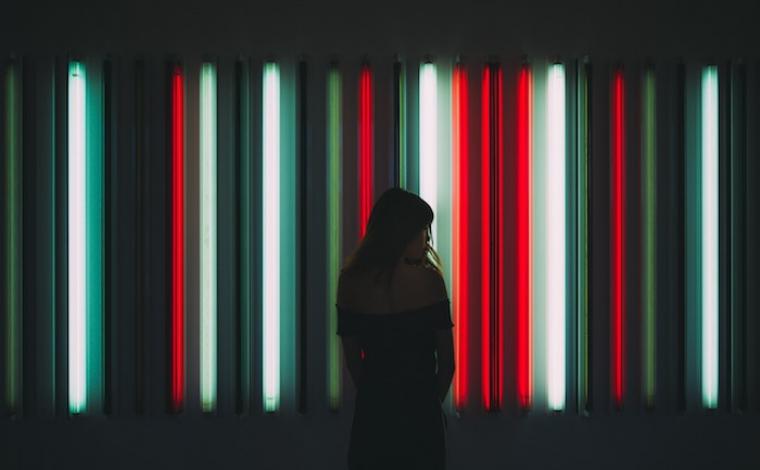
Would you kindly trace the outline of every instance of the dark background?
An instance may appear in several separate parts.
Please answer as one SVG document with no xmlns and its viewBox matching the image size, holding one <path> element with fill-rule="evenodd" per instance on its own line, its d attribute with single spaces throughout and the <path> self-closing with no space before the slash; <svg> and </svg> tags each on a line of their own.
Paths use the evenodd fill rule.
<svg viewBox="0 0 760 470">
<path fill-rule="evenodd" d="M 129 2 L 11 2 L 0 6 L 0 58 L 12 55 L 44 59 L 54 56 L 112 54 L 126 77 L 131 58 L 147 57 L 154 77 L 161 77 L 161 62 L 171 56 L 195 58 L 207 55 L 230 58 L 240 55 L 260 58 L 270 54 L 294 58 L 304 53 L 319 75 L 328 58 L 337 57 L 356 64 L 363 54 L 388 65 L 396 52 L 413 58 L 426 54 L 460 54 L 480 60 L 492 54 L 515 64 L 521 56 L 577 58 L 588 55 L 602 77 L 608 76 L 611 64 L 621 61 L 634 67 L 651 60 L 665 71 L 657 97 L 666 99 L 673 86 L 674 64 L 682 60 L 690 62 L 744 60 L 750 65 L 748 106 L 748 315 L 754 319 L 760 307 L 757 289 L 757 190 L 752 183 L 758 175 L 757 113 L 760 108 L 756 62 L 760 44 L 760 31 L 751 2 L 725 1 L 636 2 L 590 1 L 459 2 L 347 2 L 239 1 Z M 148 416 L 134 417 L 131 412 L 117 412 L 114 417 L 76 419 L 28 416 L 18 420 L 0 419 L 0 468 L 323 468 L 343 468 L 351 412 L 329 414 L 317 398 L 307 415 L 237 417 L 226 411 L 215 417 L 190 416 L 172 417 L 161 412 L 161 400 L 154 397 Z M 760 468 L 759 382 L 752 371 L 748 409 L 738 413 L 723 405 L 718 413 L 678 412 L 669 393 L 655 412 L 647 412 L 635 405 L 617 413 L 610 409 L 604 373 L 594 379 L 595 412 L 590 416 L 517 416 L 513 409 L 506 417 L 466 413 L 461 420 L 448 418 L 451 469 L 522 468 Z M 608 142 L 605 134 L 606 84 L 603 77 L 596 86 L 598 156 L 605 160 Z M 596 203 L 596 252 L 605 253 L 606 199 Z M 607 192 L 607 161 L 596 164 L 592 183 L 599 194 Z M 607 295 L 600 287 L 592 300 L 599 310 L 607 308 Z M 605 270 L 592 268 L 595 284 L 605 286 Z M 161 177 L 155 177 L 150 184 L 161 195 Z M 318 357 L 311 372 L 320 386 Z M 659 377 L 667 381 L 672 368 L 661 368 Z M 604 253 L 596 258 L 598 268 L 607 266 Z M 672 116 L 673 103 L 663 105 L 665 116 Z M 323 90 L 324 76 L 319 76 L 315 90 Z M 759 338 L 757 321 L 751 321 L 755 338 Z M 323 293 L 310 296 L 322 306 Z M 318 236 L 312 251 L 316 254 L 322 241 Z M 318 285 L 322 281 L 317 273 L 310 278 Z M 668 180 L 657 188 L 668 192 Z"/>
</svg>

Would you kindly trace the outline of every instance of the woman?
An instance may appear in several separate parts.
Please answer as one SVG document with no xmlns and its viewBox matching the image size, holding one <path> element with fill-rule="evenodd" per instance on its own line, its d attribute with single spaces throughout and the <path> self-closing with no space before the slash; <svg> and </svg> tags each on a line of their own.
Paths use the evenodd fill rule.
<svg viewBox="0 0 760 470">
<path fill-rule="evenodd" d="M 449 302 L 437 255 L 430 244 L 430 228 L 434 215 L 430 206 L 418 196 L 395 187 L 382 194 L 371 212 L 365 236 L 341 273 L 337 293 L 338 333 L 342 338 L 345 359 L 357 392 L 348 456 L 349 469 L 445 469 L 445 417 L 440 406 L 448 391 L 454 372 L 453 344 Z"/>
</svg>

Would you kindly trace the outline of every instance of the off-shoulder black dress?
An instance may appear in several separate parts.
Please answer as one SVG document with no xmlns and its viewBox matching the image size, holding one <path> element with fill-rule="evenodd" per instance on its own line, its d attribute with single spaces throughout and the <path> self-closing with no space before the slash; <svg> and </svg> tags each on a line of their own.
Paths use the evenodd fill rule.
<svg viewBox="0 0 760 470">
<path fill-rule="evenodd" d="M 435 330 L 453 327 L 448 299 L 422 307 L 397 313 L 381 314 L 368 314 L 346 310 L 338 306 L 338 335 L 358 337 L 364 356 L 360 381 L 358 385 L 348 456 L 349 470 L 445 469 L 445 420 L 437 394 L 437 367 L 435 353 Z"/>
</svg>

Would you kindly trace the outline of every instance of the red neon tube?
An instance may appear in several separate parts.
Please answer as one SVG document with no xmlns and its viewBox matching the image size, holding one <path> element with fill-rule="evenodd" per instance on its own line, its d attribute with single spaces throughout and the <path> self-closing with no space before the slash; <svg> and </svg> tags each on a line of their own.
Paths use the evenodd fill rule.
<svg viewBox="0 0 760 470">
<path fill-rule="evenodd" d="M 625 143 L 624 120 L 624 79 L 621 69 L 614 72 L 613 83 L 612 116 L 612 185 L 612 228 L 611 285 L 612 337 L 612 383 L 614 403 L 618 407 L 622 406 L 623 399 L 623 352 L 625 305 L 624 253 L 625 239 L 624 225 L 625 217 L 624 197 L 625 191 L 624 164 L 625 160 L 624 149 Z"/>
<path fill-rule="evenodd" d="M 182 408 L 184 392 L 184 87 L 182 70 L 177 66 L 172 73 L 171 84 L 171 186 L 171 238 L 172 242 L 171 253 L 171 322 L 171 403 L 173 411 L 178 411 Z"/>
<path fill-rule="evenodd" d="M 482 222 L 481 241 L 481 330 L 482 398 L 486 410 L 495 410 L 501 408 L 503 396 L 503 316 L 504 298 L 502 285 L 503 277 L 503 205 L 504 193 L 503 170 L 503 134 L 502 73 L 498 65 L 488 65 L 484 68 L 482 80 L 481 143 L 482 154 L 481 175 L 481 218 Z"/>
<path fill-rule="evenodd" d="M 359 212 L 360 238 L 363 238 L 366 231 L 366 226 L 372 206 L 373 184 L 373 119 L 372 74 L 369 66 L 365 64 L 361 67 L 360 78 L 359 123 Z"/>
<path fill-rule="evenodd" d="M 468 357 L 469 353 L 468 334 L 468 316 L 469 292 L 467 268 L 469 264 L 468 254 L 469 238 L 468 234 L 469 224 L 469 169 L 468 165 L 469 157 L 468 75 L 465 67 L 459 64 L 454 68 L 453 81 L 454 165 L 454 258 L 454 295 L 456 367 L 454 383 L 454 404 L 457 409 L 461 409 L 466 405 L 468 393 Z"/>
<path fill-rule="evenodd" d="M 516 363 L 518 404 L 523 408 L 529 408 L 532 403 L 532 314 L 531 310 L 532 276 L 531 253 L 532 219 L 531 210 L 532 124 L 532 75 L 529 66 L 525 65 L 519 70 L 517 101 L 516 182 L 516 259 L 517 266 L 516 307 L 517 336 L 516 341 L 517 365 Z"/>
</svg>

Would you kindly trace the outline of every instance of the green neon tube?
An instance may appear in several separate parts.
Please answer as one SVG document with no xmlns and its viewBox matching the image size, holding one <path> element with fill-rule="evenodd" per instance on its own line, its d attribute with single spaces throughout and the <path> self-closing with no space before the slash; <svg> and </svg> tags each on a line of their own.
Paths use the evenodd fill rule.
<svg viewBox="0 0 760 470">
<path fill-rule="evenodd" d="M 656 216 L 656 95 L 654 70 L 649 69 L 645 71 L 643 80 L 642 101 L 643 114 L 642 119 L 642 150 L 643 154 L 642 163 L 642 202 L 643 216 L 642 225 L 643 257 L 642 299 L 643 313 L 642 318 L 643 352 L 643 390 L 645 405 L 651 408 L 654 404 L 655 394 L 655 380 L 656 328 L 655 323 L 656 301 L 656 234 L 655 230 Z"/>
<path fill-rule="evenodd" d="M 577 244 L 578 268 L 577 277 L 578 288 L 577 307 L 577 333 L 578 355 L 577 367 L 578 383 L 578 411 L 584 411 L 588 409 L 588 285 L 588 175 L 589 167 L 588 163 L 589 153 L 588 92 L 589 86 L 588 63 L 581 63 L 578 68 L 577 93 L 577 197 Z"/>
<path fill-rule="evenodd" d="M 201 65 L 200 84 L 200 133 L 199 137 L 200 149 L 200 307 L 200 357 L 201 406 L 204 412 L 213 411 L 216 407 L 217 373 L 217 248 L 217 189 L 216 185 L 217 159 L 216 66 L 210 62 Z"/>
<path fill-rule="evenodd" d="M 701 228 L 702 236 L 701 253 L 701 313 L 702 379 L 702 403 L 705 408 L 716 408 L 718 401 L 718 335 L 719 277 L 718 273 L 719 227 L 718 108 L 718 72 L 716 66 L 707 66 L 702 69 L 701 100 Z"/>
<path fill-rule="evenodd" d="M 262 136 L 263 140 L 262 197 L 263 206 L 262 221 L 262 243 L 263 267 L 262 290 L 263 314 L 263 394 L 265 411 L 272 412 L 279 408 L 280 396 L 280 240 L 281 233 L 280 192 L 280 76 L 278 64 L 270 62 L 264 65 L 263 74 L 263 121 Z"/>
<path fill-rule="evenodd" d="M 566 157 L 565 70 L 563 64 L 551 64 L 548 69 L 546 88 L 546 194 L 546 286 L 547 290 L 546 307 L 546 324 L 547 395 L 549 408 L 554 411 L 564 410 L 565 405 L 566 359 L 566 326 L 567 304 L 566 240 L 567 236 L 566 213 L 566 196 L 567 192 L 566 171 Z"/>
<path fill-rule="evenodd" d="M 407 185 L 407 97 L 406 74 L 406 68 L 404 63 L 401 63 L 398 80 L 399 94 L 398 98 L 399 100 L 398 106 L 399 112 L 398 121 L 399 119 L 399 179 L 398 183 L 400 188 L 406 189 Z"/>
<path fill-rule="evenodd" d="M 69 342 L 69 408 L 71 413 L 80 413 L 84 411 L 87 403 L 86 374 L 87 368 L 87 353 L 86 252 L 86 147 L 86 125 L 85 121 L 86 93 L 86 78 L 84 64 L 72 61 L 69 65 L 68 80 L 68 249 L 69 280 L 68 284 Z"/>
<path fill-rule="evenodd" d="M 341 153 L 342 131 L 341 109 L 342 103 L 342 88 L 340 72 L 335 66 L 328 71 L 327 96 L 328 109 L 327 114 L 327 189 L 328 193 L 327 208 L 327 228 L 328 300 L 327 311 L 329 312 L 327 333 L 328 349 L 328 398 L 330 410 L 337 410 L 340 405 L 342 380 L 339 342 L 335 332 L 337 328 L 337 317 L 335 305 L 337 301 L 337 283 L 341 267 L 341 231 L 342 223 L 341 204 L 342 182 L 342 157 Z"/>
<path fill-rule="evenodd" d="M 6 306 L 6 403 L 9 411 L 14 414 L 17 410 L 20 396 L 21 373 L 20 369 L 21 313 L 21 268 L 20 259 L 22 234 L 21 229 L 21 170 L 20 107 L 19 90 L 20 86 L 19 73 L 17 65 L 13 63 L 8 66 L 5 79 L 6 87 L 6 126 L 5 130 L 6 178 L 4 195 L 6 200 L 6 284 L 5 288 Z"/>
<path fill-rule="evenodd" d="M 86 340 L 87 344 L 86 367 L 87 411 L 91 412 L 102 408 L 104 395 L 104 311 L 105 289 L 104 264 L 105 256 L 105 159 L 104 134 L 105 130 L 103 72 L 101 63 L 86 66 L 87 70 L 86 115 L 85 120 L 86 132 L 86 202 L 85 239 L 86 253 L 85 257 L 86 269 Z"/>
<path fill-rule="evenodd" d="M 251 377 L 251 351 L 252 347 L 250 338 L 252 309 L 252 267 L 251 263 L 252 247 L 252 194 L 251 173 L 252 169 L 251 152 L 251 112 L 250 89 L 250 68 L 248 63 L 239 62 L 238 88 L 240 104 L 239 112 L 240 186 L 240 241 L 241 259 L 240 298 L 241 306 L 239 339 L 241 343 L 239 372 L 240 376 L 238 412 L 248 410 L 249 404 Z"/>
</svg>

